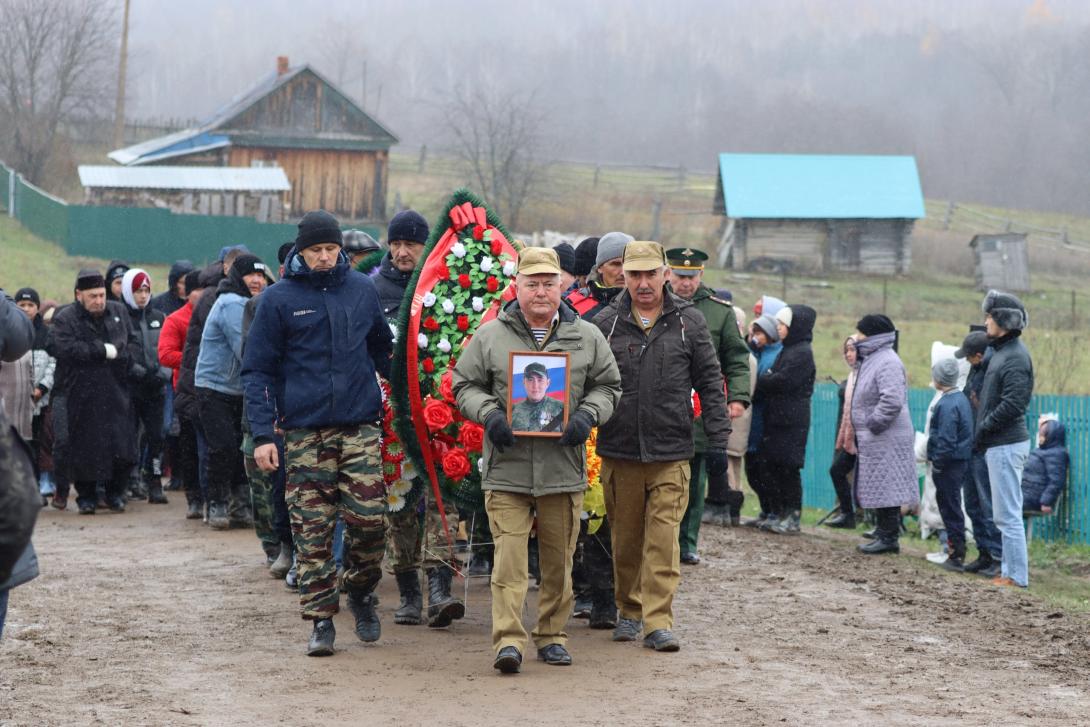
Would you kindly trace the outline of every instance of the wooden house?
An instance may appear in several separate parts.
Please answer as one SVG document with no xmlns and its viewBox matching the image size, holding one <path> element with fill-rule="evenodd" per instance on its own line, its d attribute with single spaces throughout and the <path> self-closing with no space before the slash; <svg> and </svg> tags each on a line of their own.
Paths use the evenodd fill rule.
<svg viewBox="0 0 1090 727">
<path fill-rule="evenodd" d="M 386 215 L 389 149 L 398 139 L 310 66 L 289 67 L 287 57 L 278 58 L 277 71 L 199 126 L 114 151 L 108 155 L 115 162 L 127 166 L 167 164 L 242 167 L 281 167 L 291 186 L 287 199 L 288 216 L 298 218 L 311 209 L 323 208 L 347 222 L 384 222 Z"/>
<path fill-rule="evenodd" d="M 915 220 L 925 217 L 924 201 L 914 157 L 902 156 L 848 156 L 721 153 L 714 211 L 724 216 L 719 247 L 719 264 L 747 270 L 764 269 L 824 272 L 839 270 L 889 275 L 908 273 L 911 262 L 910 234 Z"/>
<path fill-rule="evenodd" d="M 971 239 L 970 246 L 974 250 L 976 286 L 980 290 L 998 289 L 1007 292 L 1030 292 L 1030 280 L 1027 241 L 1025 233 L 998 233 L 996 234 L 978 234 Z"/>
</svg>

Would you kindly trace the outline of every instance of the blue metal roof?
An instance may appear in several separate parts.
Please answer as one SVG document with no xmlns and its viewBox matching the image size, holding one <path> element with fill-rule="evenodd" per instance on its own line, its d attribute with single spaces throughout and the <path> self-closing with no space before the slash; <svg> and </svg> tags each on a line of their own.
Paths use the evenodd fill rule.
<svg viewBox="0 0 1090 727">
<path fill-rule="evenodd" d="M 727 215 L 736 218 L 809 218 L 813 219 L 844 218 L 896 218 L 919 219 L 925 217 L 925 206 L 915 159 L 909 156 L 739 154 L 724 153 L 719 156 L 720 180 Z"/>
</svg>

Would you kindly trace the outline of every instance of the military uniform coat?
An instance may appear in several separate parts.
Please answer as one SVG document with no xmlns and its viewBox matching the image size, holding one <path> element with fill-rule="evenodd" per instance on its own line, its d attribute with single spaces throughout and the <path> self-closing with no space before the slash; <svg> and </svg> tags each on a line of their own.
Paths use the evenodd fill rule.
<svg viewBox="0 0 1090 727">
<path fill-rule="evenodd" d="M 63 306 L 55 315 L 51 339 L 47 350 L 57 361 L 53 404 L 55 427 L 65 427 L 70 478 L 77 481 L 106 480 L 113 477 L 115 462 L 134 462 L 136 458 L 134 422 L 130 414 L 129 371 L 139 346 L 124 304 L 108 301 L 103 317 L 95 318 L 79 303 Z M 105 343 L 111 343 L 117 350 L 117 358 L 110 360 L 106 358 Z"/>
</svg>

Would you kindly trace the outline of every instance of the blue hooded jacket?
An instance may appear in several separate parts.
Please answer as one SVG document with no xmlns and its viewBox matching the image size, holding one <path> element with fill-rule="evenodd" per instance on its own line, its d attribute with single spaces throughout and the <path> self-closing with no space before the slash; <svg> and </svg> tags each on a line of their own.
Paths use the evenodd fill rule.
<svg viewBox="0 0 1090 727">
<path fill-rule="evenodd" d="M 321 272 L 310 271 L 299 252 L 294 249 L 286 260 L 283 280 L 265 290 L 246 340 L 242 373 L 247 415 L 256 445 L 274 442 L 274 423 L 278 421 L 283 429 L 316 428 L 376 422 L 382 418 L 382 396 L 375 374 L 390 376 L 392 335 L 383 313 L 373 281 L 351 268 L 347 257 L 342 251 L 334 268 Z"/>
<path fill-rule="evenodd" d="M 968 461 L 972 456 L 973 434 L 973 412 L 968 399 L 962 391 L 952 388 L 944 393 L 933 408 L 932 413 L 927 444 L 927 457 L 936 467 L 940 468 L 949 461 Z"/>
<path fill-rule="evenodd" d="M 761 397 L 755 396 L 751 405 L 751 420 L 749 436 L 747 443 L 747 452 L 756 452 L 762 440 L 764 425 L 764 415 L 767 404 Z M 768 344 L 759 350 L 752 351 L 757 358 L 758 370 L 758 378 L 770 369 L 775 363 L 783 349 L 783 344 L 778 342 Z"/>
<path fill-rule="evenodd" d="M 1023 511 L 1038 511 L 1043 506 L 1053 507 L 1066 486 L 1069 462 L 1069 457 L 1066 447 L 1066 434 L 1064 425 L 1058 421 L 1051 421 L 1046 424 L 1047 430 L 1044 444 L 1030 453 L 1023 470 L 1022 484 L 1023 496 Z"/>
</svg>

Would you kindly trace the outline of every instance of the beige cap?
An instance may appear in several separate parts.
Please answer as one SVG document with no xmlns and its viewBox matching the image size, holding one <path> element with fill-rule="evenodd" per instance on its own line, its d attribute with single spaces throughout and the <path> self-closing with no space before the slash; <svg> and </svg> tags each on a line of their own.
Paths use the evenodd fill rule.
<svg viewBox="0 0 1090 727">
<path fill-rule="evenodd" d="M 790 328 L 792 323 L 793 315 L 791 308 L 785 306 L 778 311 L 775 316 L 775 320 Z"/>
<path fill-rule="evenodd" d="M 520 251 L 519 255 L 517 272 L 521 275 L 552 274 L 560 274 L 561 270 L 557 254 L 552 248 L 534 247 L 526 247 Z"/>
<path fill-rule="evenodd" d="M 623 259 L 623 271 L 647 271 L 659 269 L 667 264 L 663 247 L 659 243 L 652 241 L 635 241 L 630 243 L 625 247 Z"/>
</svg>

